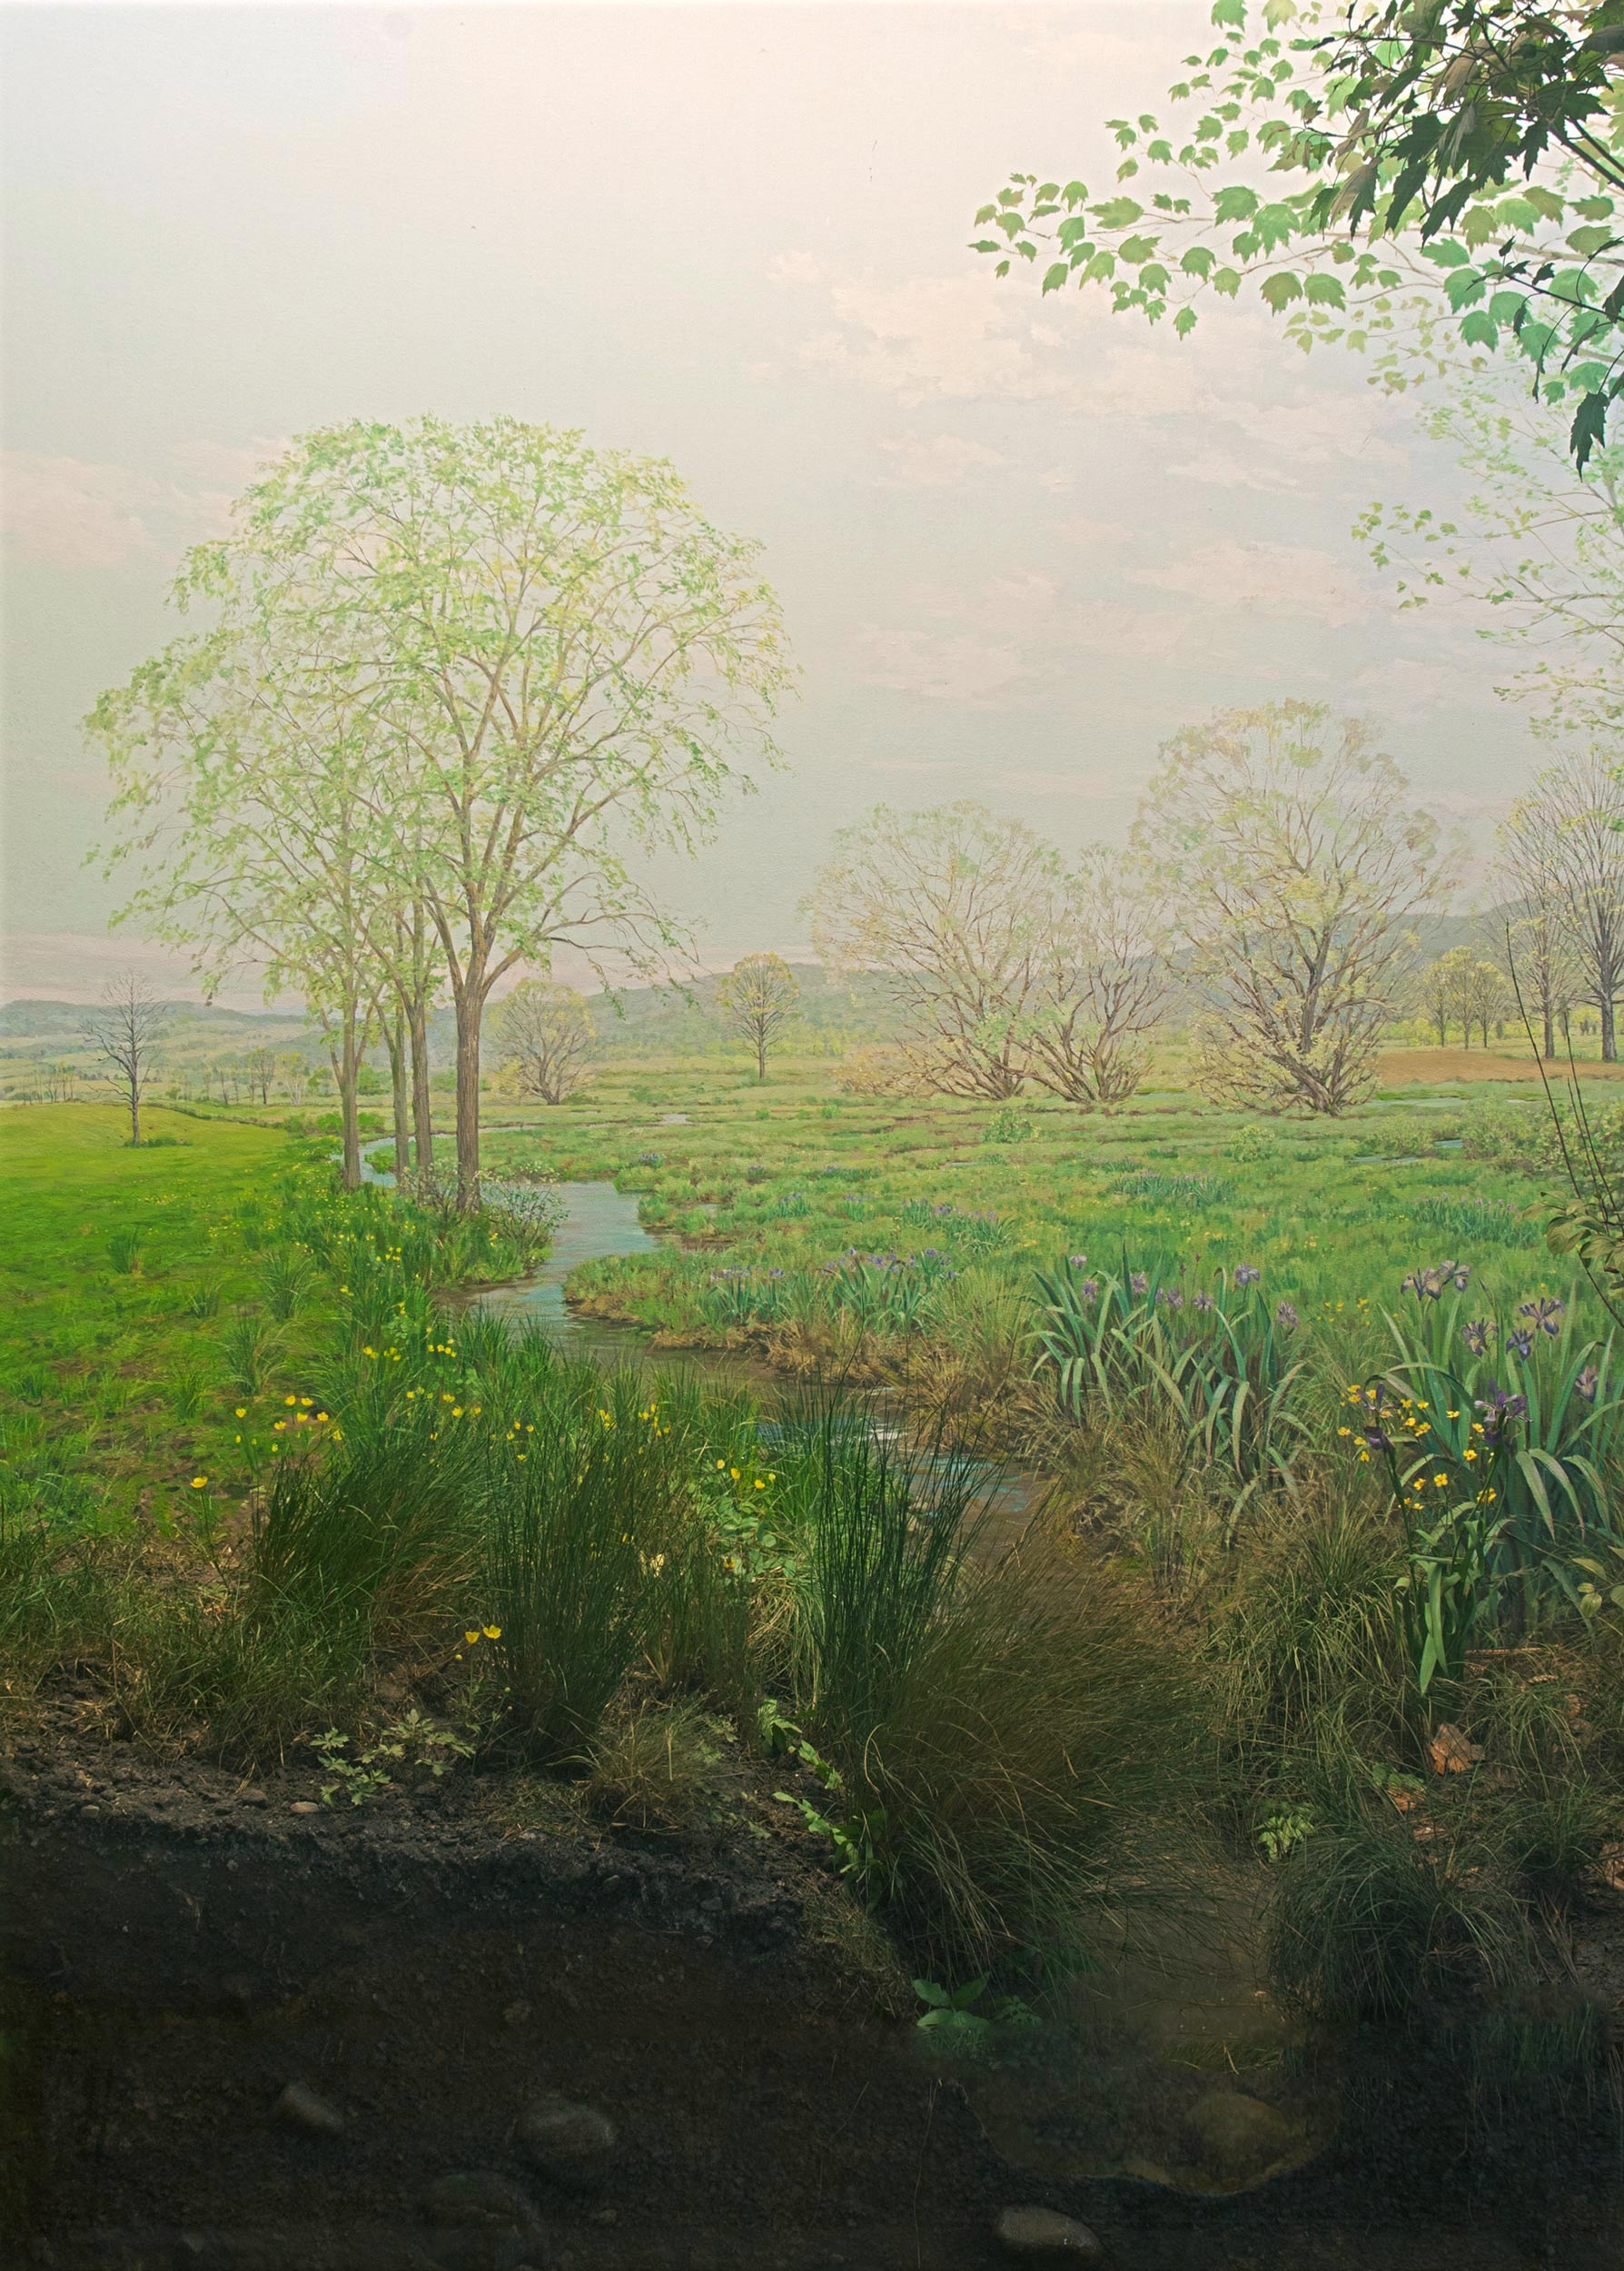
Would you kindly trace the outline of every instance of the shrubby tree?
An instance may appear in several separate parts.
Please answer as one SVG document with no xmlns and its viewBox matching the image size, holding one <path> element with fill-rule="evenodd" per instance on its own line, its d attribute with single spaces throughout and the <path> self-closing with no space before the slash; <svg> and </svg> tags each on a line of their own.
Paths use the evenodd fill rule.
<svg viewBox="0 0 1624 2271">
<path fill-rule="evenodd" d="M 1048 913 L 1032 1027 L 1032 1076 L 1053 1093 L 1084 1106 L 1108 1106 L 1126 1100 L 1140 1084 L 1148 1057 L 1150 1035 L 1160 1020 L 1165 994 L 1165 967 L 1154 927 L 1144 878 L 1119 849 L 1086 846 L 1074 869 L 1061 880 Z"/>
<path fill-rule="evenodd" d="M 1575 966 L 1575 997 L 1594 1007 L 1599 1016 L 1602 1061 L 1618 1061 L 1615 1006 L 1624 977 L 1624 788 L 1616 764 L 1595 750 L 1566 759 L 1539 773 L 1529 795 L 1518 800 L 1506 822 L 1501 840 L 1514 847 L 1516 857 L 1550 877 L 1551 900 Z"/>
<path fill-rule="evenodd" d="M 577 989 L 548 980 L 527 979 L 515 987 L 499 1007 L 495 1036 L 503 1067 L 520 1092 L 554 1106 L 562 1104 L 587 1081 L 597 1034 L 588 1005 Z"/>
<path fill-rule="evenodd" d="M 717 999 L 735 1028 L 755 1050 L 758 1081 L 766 1082 L 768 1050 L 787 1023 L 797 1014 L 800 987 L 787 964 L 776 953 L 764 953 L 744 957 L 718 986 Z"/>
<path fill-rule="evenodd" d="M 1192 331 L 1203 303 L 1253 289 L 1301 347 L 1336 340 L 1361 350 L 1391 328 L 1401 290 L 1420 283 L 1468 345 L 1518 357 L 1531 388 L 1570 412 L 1570 444 L 1580 466 L 1605 434 L 1608 412 L 1624 380 L 1624 235 L 1618 224 L 1624 171 L 1612 117 L 1624 36 L 1616 0 L 1579 0 L 1555 12 L 1532 0 L 1380 0 L 1334 7 L 1217 0 L 1213 49 L 1186 56 L 1162 112 L 1109 122 L 1122 153 L 1114 195 L 1096 198 L 1083 181 L 1016 174 L 975 218 L 1000 273 L 1031 262 L 1045 293 L 1075 284 L 1108 292 L 1114 308 Z"/>
<path fill-rule="evenodd" d="M 1356 719 L 1333 719 L 1326 705 L 1289 701 L 1222 713 L 1164 744 L 1161 769 L 1144 790 L 1134 846 L 1154 872 L 1203 1002 L 1203 1082 L 1221 1096 L 1257 1106 L 1338 1113 L 1370 1089 L 1383 1027 L 1394 1013 L 1413 950 L 1406 927 L 1438 885 L 1441 862 L 1433 822 L 1406 802 L 1409 783 L 1392 760 L 1374 749 L 1369 728 Z"/>
<path fill-rule="evenodd" d="M 121 1089 L 130 1116 L 132 1146 L 141 1144 L 141 1105 L 160 1067 L 160 1047 L 170 1023 L 170 1011 L 144 977 L 128 971 L 104 983 L 99 1008 L 85 1017 L 85 1039 L 106 1061 L 115 1085 Z"/>
<path fill-rule="evenodd" d="M 1061 869 L 1057 855 L 1022 823 L 998 819 L 978 803 L 964 802 L 908 815 L 882 805 L 837 837 L 832 858 L 819 870 L 810 904 L 814 943 L 821 960 L 835 969 L 881 971 L 894 987 L 905 1017 L 898 1046 L 920 1085 L 949 1094 L 1005 1099 L 1018 1092 L 1033 1058 L 1033 1028 L 1048 968 L 1050 915 Z"/>
</svg>

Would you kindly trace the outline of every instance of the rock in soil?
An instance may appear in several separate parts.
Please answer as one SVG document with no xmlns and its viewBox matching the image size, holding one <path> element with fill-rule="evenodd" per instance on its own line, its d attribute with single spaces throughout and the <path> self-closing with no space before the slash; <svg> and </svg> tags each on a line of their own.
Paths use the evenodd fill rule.
<svg viewBox="0 0 1624 2271">
<path fill-rule="evenodd" d="M 469 2271 L 486 2271 L 478 2253 L 481 2249 L 490 2257 L 490 2271 L 499 2265 L 540 2266 L 545 2259 L 543 2228 L 535 2204 L 520 2185 L 493 2170 L 478 2170 L 449 2172 L 430 2187 L 421 2205 L 430 2223 L 449 2235 L 458 2235 L 451 2252 L 465 2243 Z M 436 2261 L 451 2271 L 451 2260 L 442 2243 L 435 2247 Z"/>
<path fill-rule="evenodd" d="M 533 2166 L 559 2184 L 573 2187 L 591 2187 L 599 2181 L 614 2154 L 619 2138 L 615 2127 L 601 2112 L 553 2094 L 536 2099 L 521 2116 L 516 2129 L 520 2146 Z"/>
<path fill-rule="evenodd" d="M 1219 2184 L 1240 2187 L 1257 2180 L 1271 2168 L 1301 2152 L 1302 2133 L 1272 2107 L 1253 2097 L 1216 2088 L 1197 2098 L 1186 2117 L 1195 2159 Z"/>
<path fill-rule="evenodd" d="M 312 2134 L 339 2135 L 344 2128 L 343 2117 L 302 2081 L 292 2080 L 284 2088 L 272 2108 L 273 2117 Z"/>
<path fill-rule="evenodd" d="M 1089 2226 L 1049 2208 L 1034 2206 L 1020 2206 L 1004 2208 L 995 2221 L 995 2235 L 1007 2253 L 1036 2261 L 1084 2262 L 1104 2265 L 1105 2258 L 1104 2246 Z"/>
</svg>

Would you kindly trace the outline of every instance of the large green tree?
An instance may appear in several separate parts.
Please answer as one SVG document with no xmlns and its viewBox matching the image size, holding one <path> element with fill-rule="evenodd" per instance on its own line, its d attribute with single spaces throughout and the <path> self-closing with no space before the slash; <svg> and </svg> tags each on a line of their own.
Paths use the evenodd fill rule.
<svg viewBox="0 0 1624 2271">
<path fill-rule="evenodd" d="M 1109 121 L 1122 154 L 1113 193 L 1100 197 L 1082 180 L 1018 172 L 978 214 L 976 249 L 995 258 L 1000 274 L 1029 262 L 1046 293 L 1074 285 L 1105 291 L 1117 309 L 1191 331 L 1203 304 L 1253 289 L 1302 347 L 1338 340 L 1362 349 L 1391 329 L 1405 286 L 1422 282 L 1469 343 L 1520 355 L 1539 392 L 1568 406 L 1570 445 L 1581 465 L 1604 435 L 1609 410 L 1624 383 L 1624 139 L 1619 129 L 1619 72 L 1624 62 L 1624 0 L 1582 0 L 1554 9 L 1526 0 L 1381 0 L 1336 7 L 1220 0 L 1211 12 L 1218 44 L 1185 57 L 1161 111 Z"/>
<path fill-rule="evenodd" d="M 519 962 L 544 965 L 561 940 L 648 957 L 676 942 L 673 927 L 633 871 L 639 852 L 692 846 L 714 821 L 724 789 L 774 756 L 769 720 L 792 676 L 776 600 L 758 574 L 757 547 L 709 524 L 669 465 L 587 447 L 579 435 L 503 418 L 461 428 L 426 417 L 401 429 L 361 421 L 302 436 L 254 484 L 238 508 L 231 538 L 191 556 L 179 595 L 213 611 L 213 630 L 148 666 L 187 688 L 163 723 L 170 777 L 162 792 L 145 766 L 149 810 L 166 794 L 181 813 L 177 857 L 199 888 L 176 926 L 205 901 L 242 919 L 244 836 L 267 808 L 300 805 L 312 690 L 343 709 L 346 793 L 353 778 L 365 903 L 352 911 L 360 957 L 392 958 L 403 1009 L 424 977 L 413 917 L 431 927 L 457 1018 L 457 1193 L 465 1207 L 480 1200 L 480 1035 L 490 989 Z M 262 769 L 234 806 L 195 785 L 214 768 L 220 719 L 253 707 Z M 132 737 L 114 699 L 97 716 L 117 762 Z M 144 913 L 177 893 L 173 872 L 149 884 Z M 279 937 L 301 924 L 292 900 L 274 909 Z M 325 847 L 332 838 L 317 810 L 307 832 Z"/>
</svg>

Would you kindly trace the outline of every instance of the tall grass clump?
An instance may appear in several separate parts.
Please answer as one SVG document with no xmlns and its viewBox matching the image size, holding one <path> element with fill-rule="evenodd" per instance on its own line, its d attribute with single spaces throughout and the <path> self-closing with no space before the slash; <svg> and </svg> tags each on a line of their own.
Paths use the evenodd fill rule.
<svg viewBox="0 0 1624 2271">
<path fill-rule="evenodd" d="M 564 1764 L 581 1758 L 639 1654 L 648 1562 L 675 1526 L 682 1472 L 640 1379 L 626 1373 L 602 1382 L 592 1374 L 538 1409 L 535 1419 L 515 1423 L 492 1453 L 487 1479 L 489 1522 L 482 1572 L 482 1610 L 493 1626 L 492 1660 L 500 1669 L 500 1732 L 513 1751 L 541 1763 Z"/>
<path fill-rule="evenodd" d="M 1182 1786 L 1188 1753 L 1189 1684 L 1173 1649 L 1148 1623 L 1144 1602 L 1079 1560 L 1062 1537 L 1038 1534 L 996 1561 L 967 1553 L 984 1515 L 975 1472 L 937 1455 L 926 1463 L 854 1422 L 850 1406 L 832 1405 L 790 1460 L 807 1547 L 795 1600 L 794 1690 L 797 1717 L 842 1778 L 832 1800 L 852 1872 L 922 1958 L 955 1978 L 1024 1946 L 1076 1942 L 1089 1908 L 1123 1885 L 1148 1815 Z"/>
<path fill-rule="evenodd" d="M 1452 1992 L 1493 1992 L 1525 1984 L 1534 1973 L 1527 1915 L 1508 1887 L 1472 1870 L 1472 1858 L 1450 1840 L 1421 1846 L 1405 1825 L 1353 1818 L 1310 1836 L 1282 1869 L 1269 1919 L 1269 1969 L 1277 1990 L 1289 2004 L 1317 2018 L 1336 2022 L 1387 2022 L 1408 2017 L 1427 2000 Z"/>
</svg>

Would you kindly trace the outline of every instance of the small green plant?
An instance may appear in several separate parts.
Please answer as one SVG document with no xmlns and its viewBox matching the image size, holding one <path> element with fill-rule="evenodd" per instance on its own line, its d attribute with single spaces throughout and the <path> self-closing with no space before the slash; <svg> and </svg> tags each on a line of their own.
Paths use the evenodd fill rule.
<svg viewBox="0 0 1624 2271">
<path fill-rule="evenodd" d="M 206 1319 L 218 1314 L 222 1303 L 222 1288 L 218 1277 L 208 1274 L 197 1278 L 186 1290 L 183 1297 L 182 1307 L 183 1314 L 197 1319 Z"/>
<path fill-rule="evenodd" d="M 140 1230 L 123 1228 L 114 1233 L 108 1243 L 107 1253 L 110 1265 L 115 1274 L 134 1276 L 141 1274 L 143 1245 L 143 1238 Z"/>
<path fill-rule="evenodd" d="M 1005 1106 L 994 1114 L 983 1133 L 983 1142 L 989 1145 L 1011 1145 L 1030 1141 L 1035 1132 L 1031 1118 L 1017 1108 Z"/>
<path fill-rule="evenodd" d="M 350 1757 L 351 1740 L 340 1731 L 332 1728 L 312 1743 L 322 1770 L 333 1779 L 322 1786 L 322 1802 L 331 1806 L 342 1798 L 354 1808 L 381 1797 L 401 1780 L 439 1780 L 451 1771 L 457 1759 L 471 1755 L 471 1745 L 449 1729 L 436 1726 L 415 1708 L 388 1724 L 374 1742 Z"/>
<path fill-rule="evenodd" d="M 252 1312 L 240 1311 L 232 1318 L 222 1335 L 222 1349 L 232 1386 L 250 1396 L 260 1394 L 271 1377 L 281 1345 L 281 1336 L 276 1328 Z"/>
<path fill-rule="evenodd" d="M 947 2048 L 972 2058 L 985 2058 L 995 2048 L 1000 2030 L 1032 2028 L 1040 2023 L 1037 2014 L 1021 1998 L 1012 1996 L 996 1997 L 984 2005 L 990 1981 L 986 1975 L 951 1989 L 927 1979 L 916 1978 L 911 1984 L 926 2008 L 916 2022 L 917 2028 L 942 2039 Z"/>
<path fill-rule="evenodd" d="M 1317 1825 L 1313 1812 L 1305 1806 L 1277 1810 L 1267 1817 L 1258 1825 L 1257 1840 L 1271 1864 L 1279 1863 L 1312 1835 Z"/>
<path fill-rule="evenodd" d="M 282 1249 L 271 1253 L 261 1274 L 266 1305 L 272 1316 L 282 1323 L 292 1318 L 312 1283 L 312 1270 L 309 1257 L 298 1251 Z"/>
<path fill-rule="evenodd" d="M 166 1399 L 172 1414 L 178 1422 L 187 1423 L 195 1419 L 203 1409 L 208 1395 L 209 1383 L 203 1369 L 195 1363 L 180 1363 L 173 1366 L 169 1376 Z"/>
</svg>

